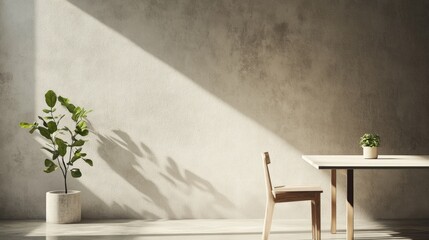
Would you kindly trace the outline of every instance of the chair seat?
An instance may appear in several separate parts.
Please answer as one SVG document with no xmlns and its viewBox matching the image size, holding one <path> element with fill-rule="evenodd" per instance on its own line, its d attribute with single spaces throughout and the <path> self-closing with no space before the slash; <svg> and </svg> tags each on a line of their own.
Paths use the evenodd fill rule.
<svg viewBox="0 0 429 240">
<path fill-rule="evenodd" d="M 275 187 L 274 188 L 274 192 L 323 192 L 323 191 L 320 187 L 312 186 L 277 186 Z"/>
<path fill-rule="evenodd" d="M 273 194 L 274 198 L 276 202 L 283 201 L 292 201 L 309 200 L 313 200 L 316 196 L 318 194 L 322 193 L 323 191 L 320 187 L 310 186 L 277 186 L 279 187 L 274 187 Z"/>
</svg>

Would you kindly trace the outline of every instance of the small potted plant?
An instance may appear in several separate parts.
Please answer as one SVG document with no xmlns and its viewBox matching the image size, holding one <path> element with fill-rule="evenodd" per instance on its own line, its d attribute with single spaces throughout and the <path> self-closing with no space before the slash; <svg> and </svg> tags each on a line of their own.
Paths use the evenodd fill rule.
<svg viewBox="0 0 429 240">
<path fill-rule="evenodd" d="M 45 102 L 49 108 L 43 109 L 44 116 L 38 116 L 39 122 L 30 123 L 24 122 L 19 123 L 21 128 L 30 129 L 30 134 L 37 130 L 46 141 L 46 146 L 42 147 L 50 156 L 44 160 L 44 173 L 51 173 L 60 168 L 64 183 L 64 190 L 51 191 L 46 193 L 46 221 L 49 223 L 68 223 L 79 222 L 81 219 L 81 214 L 80 191 L 72 190 L 68 190 L 67 183 L 67 176 L 70 174 L 74 178 L 78 178 L 82 176 L 81 170 L 74 165 L 80 160 L 93 167 L 93 161 L 85 156 L 88 155 L 83 152 L 83 146 L 87 140 L 82 139 L 90 133 L 87 127 L 86 117 L 89 112 L 83 108 L 73 105 L 68 99 L 61 96 L 57 96 L 54 91 L 50 90 L 45 93 Z M 72 121 L 69 121 L 73 128 L 65 126 L 61 122 L 66 115 L 64 114 L 55 114 L 58 109 L 55 108 L 57 101 L 69 112 Z"/>
<path fill-rule="evenodd" d="M 380 138 L 377 134 L 365 133 L 360 139 L 360 145 L 362 146 L 363 150 L 363 155 L 365 159 L 374 159 L 378 158 L 378 148 L 380 145 Z"/>
</svg>

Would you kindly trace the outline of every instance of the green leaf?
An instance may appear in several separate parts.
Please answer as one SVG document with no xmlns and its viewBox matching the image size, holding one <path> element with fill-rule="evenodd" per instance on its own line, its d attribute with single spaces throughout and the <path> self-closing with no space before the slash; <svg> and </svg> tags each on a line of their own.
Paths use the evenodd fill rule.
<svg viewBox="0 0 429 240">
<path fill-rule="evenodd" d="M 78 178 L 82 176 L 82 174 L 79 169 L 75 168 L 74 168 L 70 170 L 71 174 L 72 177 L 74 178 Z"/>
<path fill-rule="evenodd" d="M 52 108 L 55 106 L 57 99 L 57 97 L 54 91 L 50 90 L 46 92 L 45 96 L 45 100 L 47 105 Z"/>
<path fill-rule="evenodd" d="M 70 161 L 72 163 L 74 163 L 76 161 L 81 157 L 79 153 L 78 155 L 75 154 Z"/>
<path fill-rule="evenodd" d="M 87 154 L 86 153 L 76 152 L 75 153 L 71 160 L 69 161 L 72 163 L 73 163 L 82 157 L 85 157 Z"/>
<path fill-rule="evenodd" d="M 53 154 L 52 160 L 53 159 L 54 160 L 58 158 L 59 154 L 59 152 L 58 151 L 54 151 Z"/>
<path fill-rule="evenodd" d="M 77 128 L 75 131 L 76 133 L 82 136 L 87 136 L 89 132 L 87 129 L 83 130 L 83 131 Z"/>
<path fill-rule="evenodd" d="M 86 115 L 87 112 L 83 107 L 79 113 L 79 118 L 83 118 L 87 116 Z"/>
<path fill-rule="evenodd" d="M 39 126 L 38 129 L 41 135 L 49 140 L 51 140 L 51 138 L 49 130 L 47 128 Z"/>
<path fill-rule="evenodd" d="M 69 99 L 65 98 L 61 96 L 60 97 L 59 95 L 58 100 L 62 105 L 66 107 L 69 112 L 73 114 L 74 113 L 75 107 L 74 105 L 70 103 Z"/>
<path fill-rule="evenodd" d="M 73 112 L 72 119 L 76 122 L 77 122 L 79 118 L 82 111 L 83 110 L 79 107 L 76 107 Z"/>
<path fill-rule="evenodd" d="M 87 159 L 83 158 L 83 159 L 88 165 L 93 166 L 93 161 L 91 159 Z"/>
<path fill-rule="evenodd" d="M 65 156 L 65 155 L 67 151 L 67 145 L 63 140 L 59 138 L 55 138 L 55 141 L 58 146 L 58 152 L 60 156 Z"/>
<path fill-rule="evenodd" d="M 54 109 L 45 109 L 41 110 L 45 113 L 49 113 L 57 111 L 56 110 L 56 108 L 52 108 Z"/>
<path fill-rule="evenodd" d="M 45 162 L 45 166 L 46 168 L 44 170 L 45 173 L 49 173 L 55 171 L 58 167 L 55 163 L 48 159 L 46 159 Z"/>
<path fill-rule="evenodd" d="M 19 125 L 21 128 L 29 129 L 33 127 L 34 125 L 35 124 L 24 122 L 20 122 Z"/>
<path fill-rule="evenodd" d="M 37 129 L 38 125 L 38 124 L 39 123 L 35 122 L 32 124 L 26 122 L 22 122 L 18 125 L 22 128 L 25 129 L 30 129 L 29 131 L 31 134 Z"/>
<path fill-rule="evenodd" d="M 45 120 L 40 116 L 37 117 L 42 121 L 44 126 L 47 127 L 48 127 L 48 126 Z"/>
<path fill-rule="evenodd" d="M 85 110 L 85 113 L 81 116 L 84 117 L 86 118 L 88 114 L 88 113 L 92 112 L 92 109 L 88 110 Z"/>
<path fill-rule="evenodd" d="M 84 136 L 88 135 L 87 124 L 85 121 L 82 120 L 80 121 L 76 124 L 76 128 L 75 132 L 82 136 Z"/>
<path fill-rule="evenodd" d="M 49 132 L 52 134 L 53 133 L 56 131 L 57 131 L 57 124 L 53 121 L 51 121 L 47 123 Z"/>
<path fill-rule="evenodd" d="M 48 167 L 56 163 L 54 163 L 54 162 L 49 159 L 45 159 L 44 163 L 46 168 L 47 167 Z"/>
<path fill-rule="evenodd" d="M 71 145 L 74 147 L 75 146 L 83 146 L 85 142 L 84 140 L 79 140 L 75 142 Z"/>
<path fill-rule="evenodd" d="M 66 107 L 70 113 L 74 113 L 76 107 L 74 107 L 76 106 L 72 104 L 68 104 Z"/>
<path fill-rule="evenodd" d="M 380 138 L 377 134 L 365 133 L 360 139 L 360 145 L 365 147 L 378 147 L 380 144 Z"/>
<path fill-rule="evenodd" d="M 81 130 L 85 130 L 87 127 L 87 123 L 84 121 L 79 121 L 77 125 L 77 127 L 81 129 Z"/>
<path fill-rule="evenodd" d="M 58 96 L 58 101 L 63 105 L 65 105 L 69 104 L 69 99 L 65 98 L 61 96 Z"/>
<path fill-rule="evenodd" d="M 82 118 L 86 118 L 88 113 L 92 112 L 94 110 L 84 110 L 82 114 L 81 115 Z"/>
<path fill-rule="evenodd" d="M 76 114 L 79 114 L 82 110 L 82 108 L 80 107 L 76 107 L 74 110 L 75 115 Z"/>
<path fill-rule="evenodd" d="M 35 125 L 34 125 L 29 132 L 30 132 L 31 135 L 36 129 L 37 129 L 38 125 L 39 124 Z"/>
</svg>

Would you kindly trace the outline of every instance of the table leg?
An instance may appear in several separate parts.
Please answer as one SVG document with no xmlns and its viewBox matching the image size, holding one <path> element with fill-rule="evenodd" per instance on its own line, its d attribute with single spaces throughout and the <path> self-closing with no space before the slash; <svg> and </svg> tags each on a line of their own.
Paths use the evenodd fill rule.
<svg viewBox="0 0 429 240">
<path fill-rule="evenodd" d="M 336 206 L 337 208 L 336 199 L 336 171 L 337 170 L 333 169 L 331 171 L 331 233 L 335 234 L 336 232 Z"/>
<path fill-rule="evenodd" d="M 347 214 L 347 231 L 346 229 L 347 236 L 347 240 L 353 240 L 354 238 L 354 201 L 353 197 L 354 185 L 353 169 L 347 169 L 347 210 L 346 208 Z"/>
</svg>

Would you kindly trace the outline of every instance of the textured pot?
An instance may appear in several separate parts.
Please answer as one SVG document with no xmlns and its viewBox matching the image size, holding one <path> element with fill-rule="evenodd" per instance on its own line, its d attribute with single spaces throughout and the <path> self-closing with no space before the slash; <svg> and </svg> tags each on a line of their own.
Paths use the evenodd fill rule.
<svg viewBox="0 0 429 240">
<path fill-rule="evenodd" d="M 365 159 L 374 159 L 378 158 L 378 147 L 363 147 L 363 155 Z"/>
<path fill-rule="evenodd" d="M 81 210 L 80 191 L 70 190 L 66 194 L 61 190 L 57 191 L 51 191 L 46 193 L 46 223 L 73 223 L 81 221 Z"/>
</svg>

